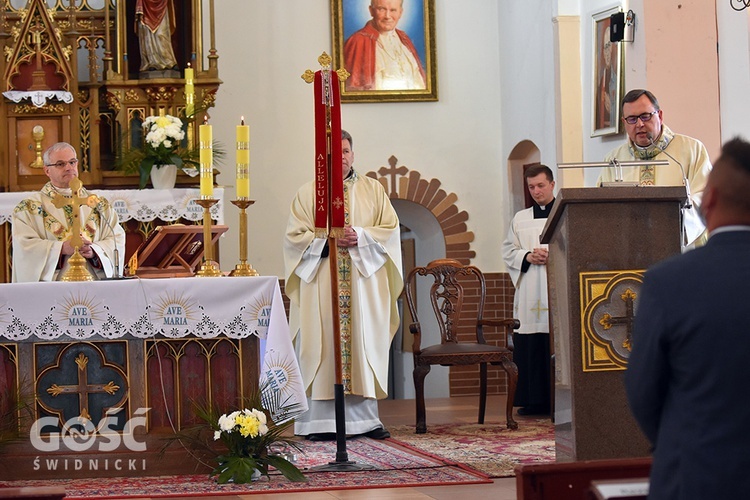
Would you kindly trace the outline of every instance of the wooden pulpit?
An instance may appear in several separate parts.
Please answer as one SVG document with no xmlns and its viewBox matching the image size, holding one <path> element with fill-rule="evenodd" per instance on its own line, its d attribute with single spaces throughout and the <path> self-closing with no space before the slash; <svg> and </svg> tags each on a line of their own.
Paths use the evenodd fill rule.
<svg viewBox="0 0 750 500">
<path fill-rule="evenodd" d="M 687 200 L 685 187 L 609 187 L 561 189 L 541 236 L 541 243 L 549 245 L 548 277 L 554 352 L 556 450 L 558 462 L 649 456 L 650 446 L 631 414 L 626 398 L 623 380 L 631 345 L 631 330 L 644 273 L 650 265 L 681 252 L 682 208 Z"/>
</svg>

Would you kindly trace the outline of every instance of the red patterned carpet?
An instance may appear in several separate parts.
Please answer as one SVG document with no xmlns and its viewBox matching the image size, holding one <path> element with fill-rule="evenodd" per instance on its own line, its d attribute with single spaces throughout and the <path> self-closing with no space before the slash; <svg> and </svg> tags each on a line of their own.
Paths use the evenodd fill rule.
<svg viewBox="0 0 750 500">
<path fill-rule="evenodd" d="M 516 417 L 520 427 L 516 430 L 509 430 L 501 423 L 469 424 L 428 424 L 426 434 L 415 434 L 415 425 L 389 426 L 393 440 L 411 448 L 434 457 L 464 464 L 495 478 L 514 476 L 514 467 L 519 464 L 555 462 L 555 444 L 554 427 L 549 418 Z"/>
<path fill-rule="evenodd" d="M 308 479 L 305 483 L 289 482 L 278 473 L 246 485 L 218 485 L 206 475 L 170 476 L 134 478 L 103 478 L 68 480 L 51 480 L 43 482 L 45 486 L 63 486 L 67 494 L 66 499 L 97 498 L 173 497 L 211 495 L 230 495 L 363 488 L 471 484 L 491 482 L 486 476 L 456 464 L 409 450 L 389 441 L 378 441 L 366 438 L 347 440 L 348 459 L 358 464 L 370 464 L 374 470 L 355 472 L 312 472 L 309 468 L 335 461 L 337 445 L 333 442 L 312 443 L 304 441 L 304 453 L 298 456 L 296 465 L 302 469 Z M 41 486 L 41 480 L 29 481 L 0 481 L 0 487 Z"/>
</svg>

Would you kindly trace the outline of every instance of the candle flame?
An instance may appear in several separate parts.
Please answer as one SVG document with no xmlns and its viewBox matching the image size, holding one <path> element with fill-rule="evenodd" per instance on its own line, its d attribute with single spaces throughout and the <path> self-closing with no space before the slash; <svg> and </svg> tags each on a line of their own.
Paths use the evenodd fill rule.
<svg viewBox="0 0 750 500">
<path fill-rule="evenodd" d="M 187 64 L 188 69 L 189 68 L 191 67 L 191 63 L 189 61 Z"/>
<path fill-rule="evenodd" d="M 241 119 L 241 125 L 245 126 L 243 125 L 245 125 L 244 116 L 242 116 Z"/>
<path fill-rule="evenodd" d="M 208 124 L 208 119 L 207 115 L 204 115 L 204 119 L 203 123 L 204 125 Z"/>
</svg>

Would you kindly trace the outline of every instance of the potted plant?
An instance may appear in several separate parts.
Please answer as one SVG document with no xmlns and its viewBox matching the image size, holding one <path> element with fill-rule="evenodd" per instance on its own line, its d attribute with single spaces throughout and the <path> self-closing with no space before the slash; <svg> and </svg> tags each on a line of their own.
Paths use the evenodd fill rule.
<svg viewBox="0 0 750 500">
<path fill-rule="evenodd" d="M 222 412 L 212 405 L 194 404 L 196 415 L 204 423 L 176 434 L 168 440 L 167 447 L 175 442 L 190 444 L 191 454 L 202 463 L 207 459 L 216 464 L 210 475 L 220 483 L 247 483 L 269 475 L 269 470 L 272 466 L 291 481 L 306 481 L 305 475 L 288 459 L 290 450 L 301 451 L 300 444 L 291 437 L 286 437 L 286 432 L 294 422 L 293 418 L 300 414 L 299 404 L 290 404 L 282 398 L 281 392 L 272 388 L 265 382 L 254 395 L 240 402 L 238 410 Z"/>
<path fill-rule="evenodd" d="M 144 142 L 141 148 L 132 148 L 121 153 L 118 162 L 120 168 L 127 172 L 139 172 L 139 188 L 144 189 L 150 177 L 155 188 L 163 187 L 168 188 L 174 187 L 178 168 L 191 175 L 197 175 L 199 163 L 199 151 L 181 146 L 186 134 L 187 122 L 177 117 L 169 115 L 162 116 L 150 116 L 143 122 Z"/>
</svg>

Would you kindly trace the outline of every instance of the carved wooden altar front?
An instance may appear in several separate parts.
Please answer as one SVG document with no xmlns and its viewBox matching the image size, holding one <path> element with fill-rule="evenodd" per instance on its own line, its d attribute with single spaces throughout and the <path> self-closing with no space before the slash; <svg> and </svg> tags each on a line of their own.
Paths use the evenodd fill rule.
<svg viewBox="0 0 750 500">
<path fill-rule="evenodd" d="M 41 153 L 49 146 L 60 141 L 70 142 L 79 152 L 81 179 L 87 187 L 133 187 L 138 185 L 138 178 L 114 169 L 118 152 L 142 144 L 143 136 L 141 125 L 146 117 L 162 113 L 184 117 L 186 104 L 184 70 L 189 64 L 194 69 L 195 109 L 208 109 L 214 105 L 215 95 L 221 82 L 218 75 L 218 55 L 214 45 L 212 7 L 209 13 L 211 47 L 205 52 L 203 44 L 203 0 L 166 1 L 173 5 L 175 20 L 172 44 L 177 65 L 173 68 L 141 71 L 141 51 L 135 29 L 135 0 L 0 0 L 0 73 L 0 91 L 4 96 L 0 101 L 0 191 L 38 190 L 47 180 L 42 170 Z M 185 141 L 189 144 L 197 144 L 197 127 L 193 127 Z M 195 185 L 188 176 L 179 176 L 178 185 Z"/>
</svg>

